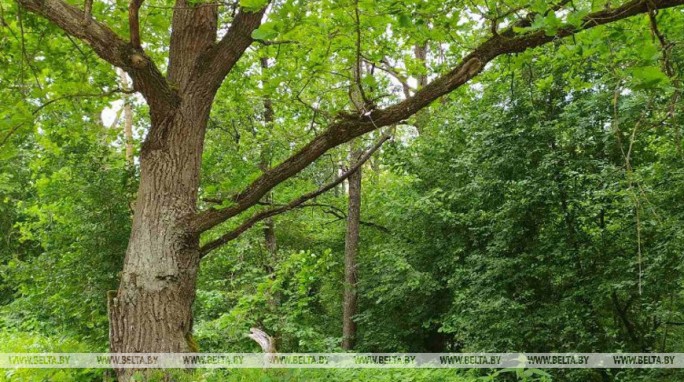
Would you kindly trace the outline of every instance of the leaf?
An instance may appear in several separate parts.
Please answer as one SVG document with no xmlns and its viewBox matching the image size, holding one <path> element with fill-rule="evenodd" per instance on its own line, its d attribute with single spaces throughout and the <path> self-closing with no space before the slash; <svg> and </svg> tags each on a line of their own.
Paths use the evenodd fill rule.
<svg viewBox="0 0 684 382">
<path fill-rule="evenodd" d="M 276 37 L 278 34 L 273 23 L 265 23 L 256 29 L 252 32 L 251 37 L 256 40 L 268 40 Z"/>
<path fill-rule="evenodd" d="M 545 16 L 538 14 L 535 18 L 531 25 L 532 30 L 536 30 L 543 29 L 548 37 L 557 34 L 558 28 L 562 26 L 562 22 L 556 15 L 554 12 L 550 12 Z"/>
<path fill-rule="evenodd" d="M 539 13 L 543 13 L 547 11 L 548 9 L 548 5 L 546 1 L 541 0 L 537 0 L 531 5 L 530 9 L 534 12 Z"/>
<path fill-rule="evenodd" d="M 567 23 L 577 28 L 581 28 L 583 25 L 585 20 L 584 19 L 589 12 L 586 10 L 579 10 L 581 11 L 574 12 L 567 16 Z"/>
<path fill-rule="evenodd" d="M 240 6 L 246 10 L 254 12 L 259 10 L 261 9 L 268 4 L 268 0 L 240 0 L 239 2 Z"/>
<path fill-rule="evenodd" d="M 660 87 L 669 83 L 670 80 L 665 73 L 662 72 L 659 67 L 653 66 L 645 66 L 643 67 L 636 67 L 632 69 L 632 78 L 635 89 L 650 89 Z"/>
<path fill-rule="evenodd" d="M 400 26 L 406 28 L 411 27 L 412 23 L 412 20 L 410 16 L 406 14 L 401 14 L 399 17 L 398 21 Z"/>
</svg>

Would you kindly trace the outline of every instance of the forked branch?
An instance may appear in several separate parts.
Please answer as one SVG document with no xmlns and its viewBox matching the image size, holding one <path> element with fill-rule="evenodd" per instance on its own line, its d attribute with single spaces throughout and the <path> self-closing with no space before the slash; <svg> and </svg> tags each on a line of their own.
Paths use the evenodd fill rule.
<svg viewBox="0 0 684 382">
<path fill-rule="evenodd" d="M 97 55 L 114 66 L 119 67 L 127 71 L 133 79 L 135 90 L 141 92 L 153 109 L 163 112 L 170 106 L 174 106 L 179 100 L 177 95 L 170 87 L 162 74 L 151 59 L 144 54 L 141 50 L 134 47 L 118 35 L 107 25 L 94 19 L 89 16 L 90 6 L 86 2 L 86 12 L 61 0 L 18 0 L 19 4 L 28 10 L 39 15 L 48 20 L 60 28 L 70 36 L 80 39 L 91 47 Z"/>
<path fill-rule="evenodd" d="M 228 30 L 221 40 L 217 43 L 205 54 L 199 57 L 198 63 L 201 64 L 202 73 L 199 73 L 200 79 L 196 82 L 196 86 L 206 88 L 210 91 L 215 91 L 221 84 L 223 80 L 230 72 L 245 51 L 253 43 L 252 32 L 261 25 L 261 21 L 267 7 L 255 12 L 252 12 L 241 9 L 234 18 Z"/>
</svg>

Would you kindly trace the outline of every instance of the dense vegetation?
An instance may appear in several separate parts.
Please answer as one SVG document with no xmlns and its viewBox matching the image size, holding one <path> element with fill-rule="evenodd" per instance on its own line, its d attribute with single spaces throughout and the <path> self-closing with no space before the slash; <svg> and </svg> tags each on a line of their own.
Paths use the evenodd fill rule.
<svg viewBox="0 0 684 382">
<path fill-rule="evenodd" d="M 684 12 L 676 8 L 630 18 L 517 54 L 498 57 L 474 80 L 386 131 L 392 137 L 363 165 L 355 347 L 360 352 L 684 352 L 684 116 L 681 78 L 684 73 Z M 135 161 L 125 157 L 124 119 L 109 120 L 122 106 L 116 72 L 79 42 L 59 35 L 56 28 L 5 0 L 0 0 L 0 236 L 0 352 L 104 352 L 108 350 L 107 292 L 118 288 L 129 238 L 140 176 L 139 157 L 145 133 L 151 128 L 143 98 L 126 98 L 133 104 Z M 477 18 L 459 24 L 443 13 L 453 2 L 317 2 L 319 15 L 297 13 L 298 1 L 283 1 L 274 6 L 275 19 L 252 33 L 254 39 L 283 41 L 254 46 L 234 68 L 217 95 L 204 142 L 198 204 L 207 210 L 251 183 L 264 169 L 286 160 L 349 104 L 352 63 L 359 40 L 365 46 L 363 71 L 397 70 L 394 74 L 363 77 L 363 86 L 380 105 L 405 96 L 461 58 L 463 34 L 477 41 Z M 261 349 L 245 335 L 258 326 L 273 336 L 280 352 L 338 352 L 342 338 L 348 191 L 343 182 L 299 207 L 265 220 L 202 258 L 193 310 L 192 340 L 202 352 L 253 352 Z M 245 371 L 202 371 L 177 378 L 207 381 L 298 380 L 373 380 L 470 381 L 489 375 L 495 380 L 547 380 L 543 374 L 525 376 L 489 371 L 249 370 Z M 329 182 L 353 162 L 353 151 L 370 147 L 381 133 L 376 131 L 329 151 L 303 171 L 272 190 L 259 208 L 282 205 Z M 679 371 L 550 370 L 554 381 L 676 381 L 684 377 Z M 99 380 L 110 375 L 101 370 L 47 370 L 0 370 L 0 380 Z M 149 55 L 162 57 L 169 8 L 151 1 L 144 15 Z M 547 11 L 543 1 L 525 5 L 545 12 L 525 28 L 553 32 L 574 17 Z M 466 15 L 486 14 L 487 1 L 456 2 Z M 575 1 L 580 17 L 611 3 Z M 354 8 L 362 40 L 343 35 L 354 30 Z M 387 24 L 404 38 L 398 43 L 384 32 Z M 401 55 L 403 64 L 393 67 L 382 60 Z M 423 46 L 429 56 L 412 55 L 414 46 Z M 206 244 L 220 234 L 208 232 L 201 241 Z M 461 35 L 449 36 L 448 29 L 457 24 Z M 226 232 L 237 226 L 229 221 L 222 226 Z M 127 5 L 110 10 L 123 14 Z"/>
</svg>

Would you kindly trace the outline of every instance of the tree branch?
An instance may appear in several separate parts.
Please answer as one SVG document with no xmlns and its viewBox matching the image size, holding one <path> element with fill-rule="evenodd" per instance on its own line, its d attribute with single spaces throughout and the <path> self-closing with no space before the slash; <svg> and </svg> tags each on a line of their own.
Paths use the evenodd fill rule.
<svg viewBox="0 0 684 382">
<path fill-rule="evenodd" d="M 129 24 L 130 42 L 133 47 L 139 49 L 141 48 L 141 42 L 139 22 L 139 10 L 144 0 L 131 0 L 129 4 Z"/>
<path fill-rule="evenodd" d="M 411 96 L 411 92 L 417 90 L 408 85 L 408 78 L 392 68 L 391 64 L 385 59 L 380 61 L 381 64 L 377 64 L 367 59 L 366 58 L 366 62 L 374 65 L 379 69 L 385 72 L 390 75 L 401 84 L 402 88 L 405 98 L 409 98 Z"/>
<path fill-rule="evenodd" d="M 318 203 L 306 203 L 297 207 L 300 208 L 323 208 L 325 213 L 332 215 L 337 218 L 335 221 L 340 220 L 347 219 L 347 213 L 340 208 L 336 206 L 330 204 Z M 390 233 L 391 231 L 386 227 L 377 223 L 369 221 L 359 220 L 360 225 L 361 225 L 376 229 L 385 233 Z"/>
<path fill-rule="evenodd" d="M 197 79 L 196 70 L 206 63 L 199 58 L 215 45 L 218 31 L 218 10 L 219 4 L 215 2 L 206 2 L 190 0 L 175 0 L 175 4 L 171 24 L 171 36 L 169 44 L 168 71 L 168 81 L 186 95 L 191 95 L 195 93 L 186 91 L 186 86 Z M 209 108 L 214 93 L 196 93 L 205 96 L 199 99 Z M 202 91 L 202 85 L 195 88 Z"/>
<path fill-rule="evenodd" d="M 133 80 L 135 90 L 140 91 L 147 101 L 151 108 L 163 112 L 178 103 L 178 97 L 168 85 L 164 77 L 150 58 L 141 50 L 126 42 L 105 24 L 88 17 L 88 13 L 81 10 L 61 0 L 18 0 L 19 4 L 28 10 L 41 16 L 59 27 L 69 35 L 77 38 L 90 45 L 97 55 L 111 64 L 127 71 Z"/>
<path fill-rule="evenodd" d="M 85 24 L 89 22 L 90 22 L 91 18 L 92 10 L 93 0 L 85 0 L 84 3 L 84 14 L 83 23 Z"/>
<path fill-rule="evenodd" d="M 221 84 L 223 80 L 241 57 L 244 52 L 254 41 L 251 36 L 252 32 L 260 26 L 262 18 L 266 10 L 267 6 L 258 11 L 251 12 L 241 8 L 233 20 L 232 24 L 223 38 L 204 54 L 199 57 L 198 63 L 200 71 L 199 76 L 199 80 L 194 82 L 197 90 L 215 92 Z"/>
<path fill-rule="evenodd" d="M 261 211 L 253 215 L 233 230 L 214 240 L 206 244 L 199 249 L 202 258 L 211 251 L 225 244 L 238 237 L 258 222 L 301 206 L 307 201 L 312 199 L 328 191 L 341 183 L 357 170 L 381 147 L 383 143 L 390 139 L 390 135 L 385 134 L 367 151 L 347 170 L 338 177 L 317 190 L 303 195 L 295 199 L 284 205 Z"/>
<path fill-rule="evenodd" d="M 127 44 L 114 32 L 106 25 L 95 20 L 91 20 L 87 24 L 82 22 L 88 14 L 71 5 L 61 0 L 18 0 L 20 4 L 28 10 L 37 14 L 47 19 L 59 27 L 71 36 L 81 39 L 91 46 L 100 57 L 112 64 L 116 66 L 122 67 L 126 65 L 125 58 L 127 51 Z"/>
<path fill-rule="evenodd" d="M 266 192 L 302 170 L 330 149 L 373 130 L 398 123 L 407 119 L 437 99 L 460 87 L 481 72 L 486 64 L 501 55 L 520 52 L 543 45 L 556 39 L 574 35 L 580 31 L 607 24 L 649 11 L 649 4 L 658 9 L 668 8 L 684 4 L 684 0 L 633 0 L 620 7 L 592 13 L 586 16 L 580 28 L 569 25 L 559 28 L 555 35 L 549 36 L 544 29 L 518 35 L 512 28 L 506 29 L 491 37 L 470 53 L 452 70 L 434 80 L 416 92 L 413 96 L 384 109 L 377 109 L 362 115 L 341 114 L 326 130 L 289 158 L 263 174 L 233 198 L 234 204 L 229 207 L 201 212 L 191 219 L 191 227 L 196 232 L 204 232 L 255 205 Z"/>
</svg>

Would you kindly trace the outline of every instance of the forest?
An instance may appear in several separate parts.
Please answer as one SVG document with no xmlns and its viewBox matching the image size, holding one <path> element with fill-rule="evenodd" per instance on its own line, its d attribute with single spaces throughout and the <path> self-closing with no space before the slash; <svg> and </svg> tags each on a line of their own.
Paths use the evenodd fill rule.
<svg viewBox="0 0 684 382">
<path fill-rule="evenodd" d="M 684 0 L 0 0 L 0 354 L 38 353 L 684 353 Z M 443 369 L 285 368 L 216 369 L 0 368 L 0 381 L 558 381 L 683 381 L 684 371 L 676 368 Z"/>
</svg>

